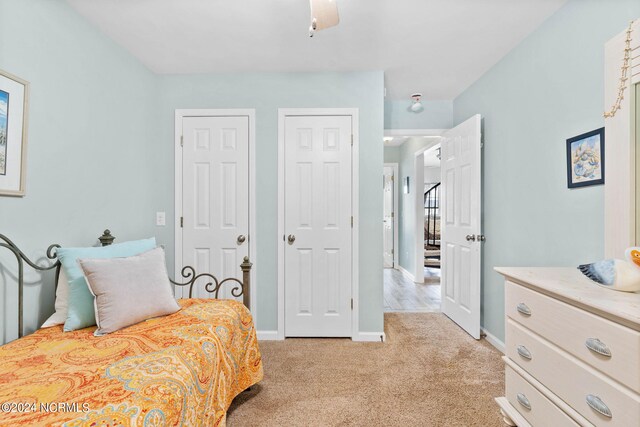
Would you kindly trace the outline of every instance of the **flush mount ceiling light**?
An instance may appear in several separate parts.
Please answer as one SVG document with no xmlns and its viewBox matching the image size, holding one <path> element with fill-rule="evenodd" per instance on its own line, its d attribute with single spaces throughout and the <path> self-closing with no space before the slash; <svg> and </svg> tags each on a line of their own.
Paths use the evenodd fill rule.
<svg viewBox="0 0 640 427">
<path fill-rule="evenodd" d="M 420 100 L 422 95 L 421 93 L 415 93 L 411 95 L 411 97 L 413 101 L 412 105 L 410 106 L 410 110 L 415 113 L 421 112 L 424 108 Z"/>
<path fill-rule="evenodd" d="M 310 38 L 314 36 L 315 32 L 338 25 L 339 21 L 339 18 L 337 6 L 337 0 L 310 0 L 311 20 L 309 31 Z"/>
</svg>

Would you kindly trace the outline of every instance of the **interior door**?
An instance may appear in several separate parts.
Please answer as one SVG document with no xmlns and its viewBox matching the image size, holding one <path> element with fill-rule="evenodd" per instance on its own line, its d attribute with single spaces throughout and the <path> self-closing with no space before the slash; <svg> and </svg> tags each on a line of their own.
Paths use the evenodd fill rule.
<svg viewBox="0 0 640 427">
<path fill-rule="evenodd" d="M 394 266 L 394 211 L 394 175 L 393 168 L 389 167 L 384 167 L 383 184 L 383 196 L 384 200 L 383 204 L 384 208 L 383 219 L 384 264 L 384 268 L 393 268 Z"/>
<path fill-rule="evenodd" d="M 244 256 L 249 256 L 249 143 L 249 118 L 245 116 L 227 117 L 184 117 L 183 122 L 183 147 L 182 151 L 183 183 L 183 227 L 182 264 L 193 266 L 198 273 L 208 272 L 221 279 L 229 277 L 243 278 L 240 266 Z M 194 288 L 194 298 L 213 298 L 204 288 L 207 282 L 203 279 Z M 234 298 L 231 294 L 231 286 L 225 286 L 220 290 L 219 298 L 231 298 L 242 301 L 242 297 Z M 183 296 L 187 296 L 185 289 Z"/>
<path fill-rule="evenodd" d="M 284 139 L 284 239 L 285 335 L 305 337 L 351 337 L 352 238 L 351 180 L 352 162 L 352 116 L 287 116 L 285 120 Z"/>
<path fill-rule="evenodd" d="M 442 299 L 442 312 L 450 318 L 476 339 L 480 339 L 481 258 L 481 242 L 484 238 L 481 234 L 481 115 L 476 115 L 443 135 L 441 155 L 442 185 L 441 197 Z"/>
</svg>

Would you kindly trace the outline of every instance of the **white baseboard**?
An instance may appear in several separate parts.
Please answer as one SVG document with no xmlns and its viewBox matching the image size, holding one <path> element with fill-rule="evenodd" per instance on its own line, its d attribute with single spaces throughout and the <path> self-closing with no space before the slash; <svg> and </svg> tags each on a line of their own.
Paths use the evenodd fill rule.
<svg viewBox="0 0 640 427">
<path fill-rule="evenodd" d="M 358 334 L 352 337 L 352 341 L 363 342 L 383 342 L 386 340 L 386 336 L 384 332 L 359 332 Z"/>
<path fill-rule="evenodd" d="M 481 331 L 485 334 L 485 338 L 488 343 L 489 343 L 502 353 L 505 354 L 505 343 L 500 340 L 492 334 L 487 331 L 486 329 L 482 328 Z"/>
<path fill-rule="evenodd" d="M 278 340 L 280 339 L 278 336 L 278 331 L 257 331 L 257 336 L 258 340 L 270 341 L 274 340 Z"/>
<path fill-rule="evenodd" d="M 397 268 L 405 277 L 413 282 L 415 282 L 415 280 L 414 275 L 408 272 L 408 271 L 398 264 L 397 267 Z"/>
<path fill-rule="evenodd" d="M 353 341 L 364 342 L 380 342 L 385 340 L 387 338 L 383 332 L 360 332 L 352 338 Z M 278 331 L 258 331 L 256 332 L 258 340 L 264 341 L 268 341 L 283 340 L 284 338 L 279 337 Z"/>
</svg>

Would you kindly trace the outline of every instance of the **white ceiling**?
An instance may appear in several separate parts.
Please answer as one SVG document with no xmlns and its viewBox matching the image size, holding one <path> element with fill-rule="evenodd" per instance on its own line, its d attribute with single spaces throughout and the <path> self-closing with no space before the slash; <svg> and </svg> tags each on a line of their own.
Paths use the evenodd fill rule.
<svg viewBox="0 0 640 427">
<path fill-rule="evenodd" d="M 409 139 L 409 137 L 405 136 L 397 136 L 393 137 L 384 137 L 383 141 L 385 146 L 392 147 L 396 147 L 401 145 Z"/>
<path fill-rule="evenodd" d="M 403 136 L 384 136 L 383 141 L 385 147 L 396 147 L 400 146 L 406 142 L 410 140 L 414 140 L 419 143 L 423 144 L 425 143 L 438 141 L 442 137 L 438 136 L 432 136 L 407 135 Z"/>
<path fill-rule="evenodd" d="M 153 71 L 161 74 L 223 72 L 282 72 L 384 70 L 388 99 L 408 99 L 412 92 L 421 92 L 427 100 L 453 99 L 478 78 L 562 5 L 567 0 L 337 0 L 341 23 L 336 27 L 318 32 L 315 37 L 309 39 L 309 1 L 303 0 L 66 0 L 81 14 L 138 58 Z"/>
</svg>

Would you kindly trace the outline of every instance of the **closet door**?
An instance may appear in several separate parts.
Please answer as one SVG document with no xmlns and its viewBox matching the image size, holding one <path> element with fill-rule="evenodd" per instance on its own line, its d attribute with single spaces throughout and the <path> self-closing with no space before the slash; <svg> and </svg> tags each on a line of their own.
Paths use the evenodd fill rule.
<svg viewBox="0 0 640 427">
<path fill-rule="evenodd" d="M 182 167 L 183 174 L 182 265 L 194 267 L 198 273 L 210 272 L 220 279 L 231 277 L 242 279 L 240 265 L 244 257 L 249 255 L 249 118 L 245 116 L 223 116 L 219 117 L 185 117 L 182 122 L 183 128 Z M 213 298 L 204 288 L 207 282 L 204 278 L 194 288 L 193 298 Z M 242 301 L 242 297 L 234 298 L 231 294 L 232 286 L 224 286 L 218 298 L 231 298 Z M 186 288 L 182 297 L 188 297 Z"/>
<path fill-rule="evenodd" d="M 352 167 L 352 116 L 289 116 L 285 118 L 284 141 L 284 231 L 285 332 L 285 336 L 314 337 L 351 337 L 352 238 L 352 197 L 351 193 Z"/>
</svg>

